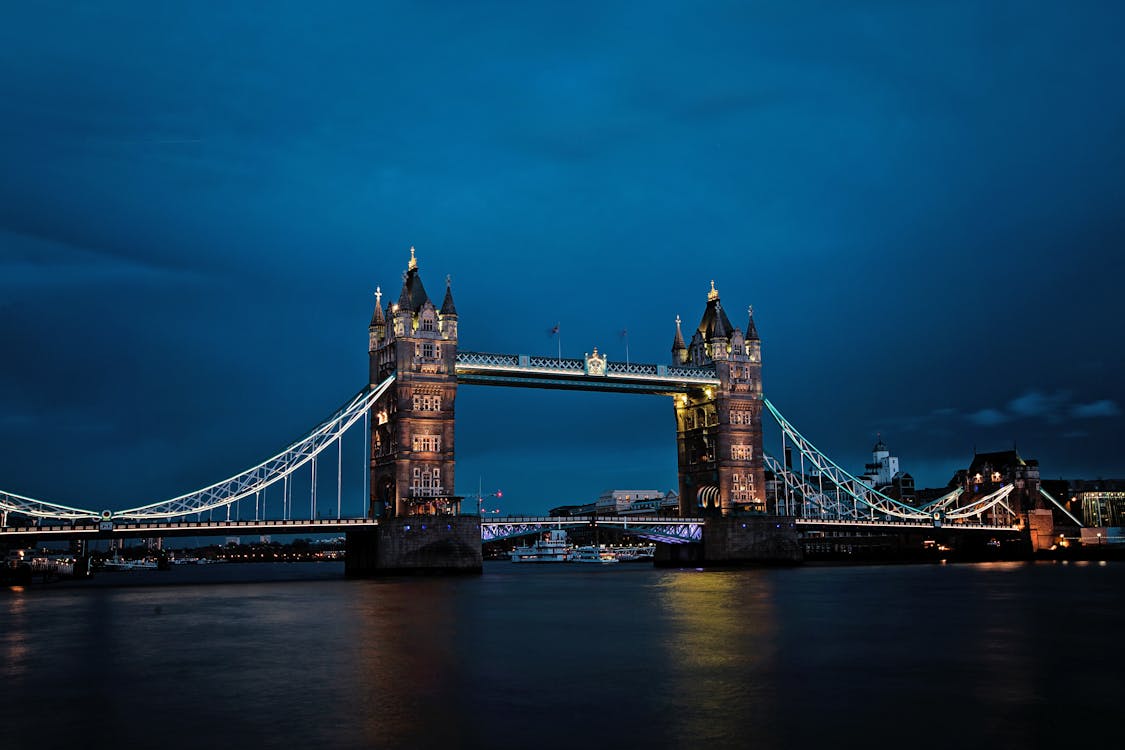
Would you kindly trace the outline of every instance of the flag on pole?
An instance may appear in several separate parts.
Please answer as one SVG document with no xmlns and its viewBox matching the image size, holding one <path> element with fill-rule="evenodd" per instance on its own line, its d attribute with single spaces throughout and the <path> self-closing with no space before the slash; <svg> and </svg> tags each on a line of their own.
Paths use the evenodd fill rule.
<svg viewBox="0 0 1125 750">
<path fill-rule="evenodd" d="M 549 334 L 551 336 L 557 337 L 557 341 L 558 347 L 557 355 L 560 362 L 561 362 L 561 343 L 560 324 L 561 323 L 557 322 L 554 327 L 550 329 Z"/>
</svg>

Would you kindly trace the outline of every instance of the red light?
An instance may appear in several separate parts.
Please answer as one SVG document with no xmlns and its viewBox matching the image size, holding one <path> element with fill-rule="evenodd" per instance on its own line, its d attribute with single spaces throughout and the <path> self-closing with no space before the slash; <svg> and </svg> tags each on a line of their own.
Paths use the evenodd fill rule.
<svg viewBox="0 0 1125 750">
<path fill-rule="evenodd" d="M 497 497 L 500 498 L 502 497 L 502 491 L 497 491 Z"/>
</svg>

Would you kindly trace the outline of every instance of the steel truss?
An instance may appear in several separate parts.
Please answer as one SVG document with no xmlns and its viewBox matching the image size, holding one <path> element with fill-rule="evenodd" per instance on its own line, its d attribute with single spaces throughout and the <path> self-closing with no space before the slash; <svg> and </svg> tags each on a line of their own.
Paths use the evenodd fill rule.
<svg viewBox="0 0 1125 750">
<path fill-rule="evenodd" d="M 510 373 L 584 375 L 586 367 L 585 358 L 563 358 L 464 351 L 457 351 L 456 364 L 464 370 L 479 371 L 498 371 Z M 713 367 L 688 368 L 644 363 L 607 362 L 606 371 L 609 376 L 637 377 L 660 380 L 697 382 L 702 385 L 717 385 L 717 376 Z"/>
<path fill-rule="evenodd" d="M 310 462 L 328 447 L 338 441 L 346 431 L 358 422 L 387 390 L 395 379 L 391 376 L 379 385 L 365 388 L 316 428 L 281 452 L 261 463 L 232 477 L 199 490 L 167 500 L 120 511 L 96 511 L 71 507 L 23 497 L 15 494 L 0 492 L 0 511 L 33 517 L 72 520 L 99 518 L 103 520 L 119 519 L 140 520 L 177 518 L 202 513 L 229 506 L 284 479 Z"/>
<path fill-rule="evenodd" d="M 481 521 L 481 542 L 496 541 L 539 533 L 552 529 L 587 527 L 603 527 L 618 528 L 641 538 L 672 544 L 682 544 L 701 541 L 704 521 L 699 519 L 652 517 L 654 518 L 598 517 L 516 517 L 490 521 Z"/>
<path fill-rule="evenodd" d="M 785 495 L 780 498 L 778 512 L 788 515 L 828 520 L 928 522 L 936 526 L 945 521 L 983 523 L 985 513 L 999 507 L 1007 511 L 1013 521 L 1016 515 L 1005 502 L 1015 487 L 1010 484 L 959 507 L 955 505 L 962 493 L 960 487 L 923 506 L 911 506 L 870 487 L 822 453 L 787 420 L 767 398 L 762 400 L 782 431 L 783 446 L 790 444 L 797 449 L 801 468 L 799 472 L 768 455 L 764 456 L 766 467 L 782 480 Z"/>
</svg>

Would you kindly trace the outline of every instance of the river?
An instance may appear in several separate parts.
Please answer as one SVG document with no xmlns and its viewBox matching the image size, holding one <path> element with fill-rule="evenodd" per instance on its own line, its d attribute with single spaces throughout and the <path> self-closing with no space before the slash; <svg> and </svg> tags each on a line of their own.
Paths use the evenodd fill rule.
<svg viewBox="0 0 1125 750">
<path fill-rule="evenodd" d="M 339 563 L 220 565 L 99 575 L 94 581 L 50 584 L 0 592 L 0 746 L 7 748 L 504 748 L 876 748 L 1059 747 L 1120 735 L 1120 706 L 1125 693 L 1120 644 L 1125 628 L 1125 564 L 1119 562 L 817 567 L 729 571 L 659 570 L 644 566 L 521 565 L 489 561 L 481 577 L 345 580 Z"/>
</svg>

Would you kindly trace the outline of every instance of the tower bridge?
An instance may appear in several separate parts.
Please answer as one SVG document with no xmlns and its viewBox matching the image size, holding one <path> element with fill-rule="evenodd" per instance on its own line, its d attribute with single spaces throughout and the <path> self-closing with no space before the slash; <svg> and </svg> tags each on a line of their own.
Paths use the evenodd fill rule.
<svg viewBox="0 0 1125 750">
<path fill-rule="evenodd" d="M 594 349 L 581 358 L 460 350 L 459 318 L 448 276 L 440 306 L 426 293 L 413 247 L 397 300 L 384 302 L 379 287 L 368 333 L 369 383 L 324 422 L 283 451 L 240 474 L 184 495 L 123 510 L 97 510 L 60 504 L 0 491 L 0 539 L 225 534 L 240 528 L 245 533 L 305 533 L 315 529 L 347 532 L 349 539 L 349 568 L 357 573 L 408 568 L 480 568 L 480 543 L 558 527 L 595 523 L 682 547 L 702 547 L 706 562 L 800 560 L 800 535 L 846 532 L 860 534 L 943 528 L 967 534 L 1014 535 L 1027 522 L 1022 509 L 1009 506 L 1010 485 L 985 496 L 965 497 L 957 490 L 917 508 L 868 486 L 819 450 L 763 396 L 761 344 L 751 307 L 744 328 L 732 325 L 713 281 L 698 325 L 686 334 L 677 316 L 668 363 L 616 363 Z M 680 507 L 675 519 L 481 519 L 463 514 L 455 491 L 455 406 L 458 387 L 466 385 L 581 390 L 669 397 L 674 413 Z M 365 446 L 362 482 L 366 499 L 362 512 L 343 512 L 343 436 L 352 429 L 362 430 Z M 318 512 L 317 486 L 324 481 L 323 460 L 336 480 L 336 519 Z M 292 494 L 297 472 L 310 475 L 311 498 L 306 520 Z M 780 430 L 779 460 L 765 451 L 762 420 L 768 416 Z"/>
</svg>

